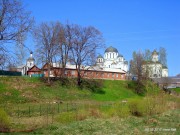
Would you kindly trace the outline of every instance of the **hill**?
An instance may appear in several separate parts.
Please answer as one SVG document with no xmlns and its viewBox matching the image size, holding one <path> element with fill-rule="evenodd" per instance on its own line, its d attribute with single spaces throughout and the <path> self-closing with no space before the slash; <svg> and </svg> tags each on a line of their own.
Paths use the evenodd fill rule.
<svg viewBox="0 0 180 135">
<path fill-rule="evenodd" d="M 126 99 L 128 98 L 139 97 L 138 95 L 133 92 L 133 89 L 128 88 L 128 83 L 132 83 L 134 82 L 125 81 L 105 80 L 103 81 L 103 85 L 101 89 L 101 92 L 93 92 L 90 90 L 86 88 L 80 89 L 75 86 L 71 85 L 67 86 L 62 86 L 59 81 L 54 82 L 51 86 L 46 85 L 43 81 L 38 78 L 20 77 L 1 77 L 0 84 L 0 101 L 1 103 L 5 102 L 10 103 L 30 103 L 49 102 L 70 101 L 88 100 L 97 101 L 114 101 Z"/>
</svg>

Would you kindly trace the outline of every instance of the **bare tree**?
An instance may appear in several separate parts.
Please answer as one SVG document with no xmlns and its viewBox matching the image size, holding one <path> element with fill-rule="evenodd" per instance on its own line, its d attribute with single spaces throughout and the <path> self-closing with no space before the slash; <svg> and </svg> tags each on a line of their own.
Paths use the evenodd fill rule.
<svg viewBox="0 0 180 135">
<path fill-rule="evenodd" d="M 83 64 L 85 66 L 90 64 L 93 56 L 95 55 L 96 51 L 96 49 L 101 48 L 103 44 L 102 39 L 102 34 L 96 28 L 89 26 L 91 27 L 83 27 L 78 25 L 74 25 L 73 28 L 73 33 L 72 38 L 73 36 L 73 42 L 71 50 L 72 54 L 72 59 L 76 66 L 77 74 L 78 74 L 77 79 L 77 85 L 80 86 L 81 84 L 81 74 Z"/>
<path fill-rule="evenodd" d="M 159 50 L 159 59 L 160 63 L 164 66 L 167 66 L 167 56 L 166 49 L 162 47 L 160 47 Z"/>
<path fill-rule="evenodd" d="M 60 59 L 62 65 L 61 76 L 64 77 L 65 73 L 66 65 L 68 61 L 69 59 L 70 61 L 70 51 L 72 47 L 73 42 L 72 39 L 73 41 L 72 35 L 73 37 L 73 32 L 72 25 L 68 24 L 64 25 L 65 26 L 61 25 L 61 28 L 59 32 L 58 45 L 59 49 Z"/>
<path fill-rule="evenodd" d="M 1 43 L 3 42 L 14 41 L 12 40 L 17 41 L 18 39 L 19 34 L 23 33 L 24 34 L 29 31 L 31 27 L 33 22 L 33 18 L 31 18 L 30 13 L 30 12 L 25 11 L 25 10 L 22 3 L 20 1 L 14 0 L 0 0 L 0 39 Z"/>
<path fill-rule="evenodd" d="M 149 61 L 151 60 L 151 56 L 152 52 L 148 49 L 146 49 L 144 55 L 144 60 Z"/>
<path fill-rule="evenodd" d="M 45 59 L 46 62 L 48 67 L 48 83 L 50 83 L 50 73 L 52 61 L 56 54 L 57 54 L 58 46 L 57 47 L 58 40 L 57 42 L 59 31 L 59 24 L 57 21 L 56 23 L 52 22 L 50 23 L 42 23 L 34 29 L 34 36 L 36 43 L 36 48 L 39 54 L 40 58 L 41 59 Z"/>
<path fill-rule="evenodd" d="M 30 12 L 27 12 L 24 8 L 24 6 L 21 1 L 13 0 L 0 0 L 0 57 L 1 55 L 0 60 L 2 62 L 4 58 L 8 58 L 9 52 L 7 45 L 9 43 L 16 42 L 21 40 L 20 36 L 25 36 L 27 32 L 31 29 L 33 22 L 34 22 L 32 17 L 30 16 Z M 5 62 L 11 60 L 9 59 L 7 60 L 3 61 Z M 4 64 L 6 63 L 1 63 L 1 65 Z"/>
<path fill-rule="evenodd" d="M 145 57 L 143 53 L 139 51 L 140 52 L 133 52 L 133 58 L 130 62 L 130 73 L 137 76 L 137 85 L 136 92 L 139 94 L 143 93 L 143 89 L 142 88 L 143 84 L 148 77 L 148 69 L 147 64 L 144 64 L 145 61 L 144 60 Z"/>
</svg>

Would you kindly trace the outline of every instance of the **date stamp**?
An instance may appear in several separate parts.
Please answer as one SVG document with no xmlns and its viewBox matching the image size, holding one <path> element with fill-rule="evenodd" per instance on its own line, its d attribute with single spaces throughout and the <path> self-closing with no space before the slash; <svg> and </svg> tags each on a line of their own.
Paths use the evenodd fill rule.
<svg viewBox="0 0 180 135">
<path fill-rule="evenodd" d="M 176 128 L 145 128 L 145 131 L 148 132 L 176 132 Z"/>
</svg>

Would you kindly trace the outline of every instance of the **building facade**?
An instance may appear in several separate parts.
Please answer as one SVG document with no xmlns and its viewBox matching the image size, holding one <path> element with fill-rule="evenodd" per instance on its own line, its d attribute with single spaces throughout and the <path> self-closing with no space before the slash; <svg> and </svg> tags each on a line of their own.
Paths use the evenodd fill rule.
<svg viewBox="0 0 180 135">
<path fill-rule="evenodd" d="M 107 69 L 105 70 L 101 68 L 95 66 L 89 67 L 91 66 L 84 67 L 83 65 L 81 68 L 81 75 L 83 78 L 96 79 L 101 79 L 118 80 L 125 80 L 126 78 L 126 72 L 123 71 L 118 69 L 108 70 Z M 57 63 L 53 63 L 51 64 L 50 73 L 50 77 L 60 77 L 62 74 L 62 68 L 61 64 Z M 77 73 L 76 67 L 75 65 L 71 65 L 67 64 L 65 70 L 65 76 L 68 77 L 77 77 L 78 75 L 78 71 Z M 45 64 L 42 69 L 43 72 L 45 77 L 48 77 L 48 68 L 47 64 Z"/>
<path fill-rule="evenodd" d="M 123 56 L 119 53 L 117 49 L 111 46 L 105 50 L 104 57 L 101 55 L 98 56 L 96 62 L 96 66 L 99 66 L 100 68 L 112 70 L 114 69 L 118 69 L 122 70 L 126 72 L 128 71 L 128 63 Z"/>
</svg>

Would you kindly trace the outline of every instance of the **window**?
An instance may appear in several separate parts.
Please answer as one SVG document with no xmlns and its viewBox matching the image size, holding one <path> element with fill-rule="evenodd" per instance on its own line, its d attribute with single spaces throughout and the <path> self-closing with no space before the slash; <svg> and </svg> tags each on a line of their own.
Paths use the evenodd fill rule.
<svg viewBox="0 0 180 135">
<path fill-rule="evenodd" d="M 75 71 L 71 71 L 71 74 L 74 75 L 75 75 Z"/>
<path fill-rule="evenodd" d="M 124 75 L 121 75 L 121 78 L 124 78 Z"/>
<path fill-rule="evenodd" d="M 66 70 L 65 72 L 66 76 L 68 72 Z"/>
<path fill-rule="evenodd" d="M 118 74 L 116 74 L 117 79 L 118 78 Z"/>
<path fill-rule="evenodd" d="M 98 73 L 96 71 L 96 76 L 98 76 Z"/>
<path fill-rule="evenodd" d="M 104 77 L 104 75 L 105 74 L 101 73 L 101 77 Z"/>
<path fill-rule="evenodd" d="M 114 73 L 112 73 L 112 77 L 114 77 Z"/>
<path fill-rule="evenodd" d="M 107 73 L 107 77 L 109 77 L 109 73 Z"/>
</svg>

